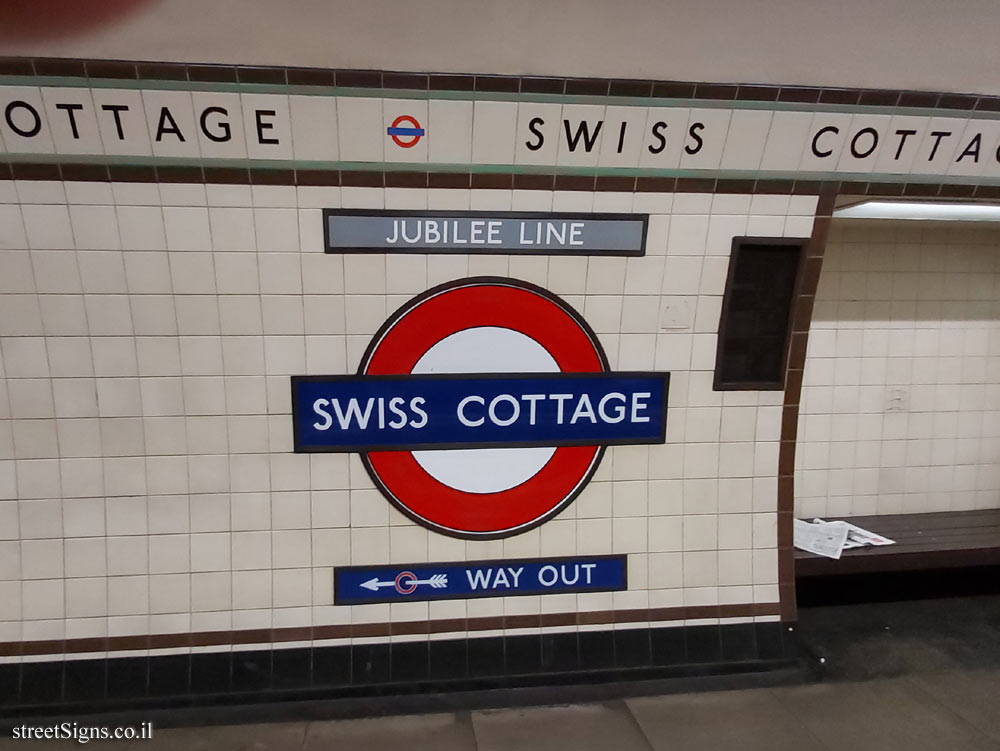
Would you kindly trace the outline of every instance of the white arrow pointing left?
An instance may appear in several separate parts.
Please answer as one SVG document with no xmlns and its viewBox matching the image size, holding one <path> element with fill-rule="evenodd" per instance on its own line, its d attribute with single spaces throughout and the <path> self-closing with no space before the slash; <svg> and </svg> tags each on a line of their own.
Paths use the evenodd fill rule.
<svg viewBox="0 0 1000 751">
<path fill-rule="evenodd" d="M 447 587 L 447 574 L 432 574 L 430 578 L 422 580 L 406 578 L 402 580 L 406 586 L 430 585 L 432 588 L 439 589 Z M 376 577 L 373 578 L 361 583 L 360 586 L 373 592 L 377 592 L 379 588 L 395 586 L 396 580 L 381 581 Z"/>
<path fill-rule="evenodd" d="M 393 586 L 395 582 L 393 580 L 385 581 L 379 581 L 377 577 L 361 583 L 360 586 L 374 592 L 378 590 L 379 588 Z"/>
</svg>

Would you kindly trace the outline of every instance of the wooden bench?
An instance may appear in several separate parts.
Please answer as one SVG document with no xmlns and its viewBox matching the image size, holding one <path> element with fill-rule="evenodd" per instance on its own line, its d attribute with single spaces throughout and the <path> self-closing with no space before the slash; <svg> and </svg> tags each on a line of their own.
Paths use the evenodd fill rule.
<svg viewBox="0 0 1000 751">
<path fill-rule="evenodd" d="M 895 540 L 895 545 L 845 550 L 838 561 L 795 549 L 795 572 L 797 578 L 845 575 L 873 572 L 895 572 L 980 566 L 1000 565 L 1000 509 L 986 510 L 855 517 L 842 519 L 870 531 Z M 833 517 L 823 517 L 827 521 L 834 521 Z"/>
</svg>

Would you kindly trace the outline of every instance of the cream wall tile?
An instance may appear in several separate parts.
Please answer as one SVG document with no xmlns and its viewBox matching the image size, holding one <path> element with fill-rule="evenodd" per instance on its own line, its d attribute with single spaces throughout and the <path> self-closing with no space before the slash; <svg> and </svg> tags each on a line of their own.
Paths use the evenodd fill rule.
<svg viewBox="0 0 1000 751">
<path fill-rule="evenodd" d="M 144 90 L 141 94 L 153 154 L 157 156 L 172 157 L 200 157 L 194 108 L 190 92 Z"/>
<path fill-rule="evenodd" d="M 648 119 L 648 108 L 638 107 L 608 106 L 605 113 L 606 122 L 605 126 L 606 132 L 602 141 L 599 159 L 599 167 L 638 167 L 644 140 L 647 134 L 643 131 Z"/>
<path fill-rule="evenodd" d="M 18 86 L 0 86 L 0 106 L 6 114 L 0 126 L 0 132 L 6 151 L 10 153 L 55 153 L 55 147 L 41 93 L 38 87 Z"/>
<path fill-rule="evenodd" d="M 382 127 L 381 132 L 386 162 L 420 163 L 428 161 L 428 130 L 429 124 L 427 100 L 399 99 L 382 99 Z M 402 145 L 398 144 L 387 131 L 399 117 L 413 118 L 419 125 L 419 129 L 424 131 L 424 135 L 416 138 L 412 136 L 399 136 Z M 417 128 L 408 120 L 400 122 L 399 127 Z"/>
<path fill-rule="evenodd" d="M 103 146 L 98 127 L 93 99 L 89 89 L 84 88 L 52 87 L 43 87 L 40 91 L 44 106 L 45 117 L 55 145 L 55 152 L 62 154 L 103 154 Z M 16 133 L 11 133 L 5 140 L 16 142 L 21 140 Z M 43 136 L 39 132 L 38 140 Z"/>
<path fill-rule="evenodd" d="M 674 169 L 678 166 L 688 133 L 687 129 L 691 110 L 685 108 L 669 107 L 650 107 L 648 113 L 644 138 L 639 157 L 639 168 Z M 666 206 L 663 211 L 670 210 Z"/>
<path fill-rule="evenodd" d="M 514 102 L 475 101 L 474 105 L 472 149 L 472 162 L 479 164 L 510 164 L 514 162 L 517 133 L 518 104 Z"/>
<path fill-rule="evenodd" d="M 833 171 L 848 140 L 852 115 L 843 113 L 815 113 L 812 119 L 798 168 L 803 171 Z"/>
<path fill-rule="evenodd" d="M 810 130 L 813 114 L 805 112 L 774 112 L 759 169 L 770 171 L 791 171 L 797 168 L 807 142 L 812 136 Z"/>
<path fill-rule="evenodd" d="M 875 166 L 880 148 L 885 148 L 885 140 L 888 136 L 888 127 L 892 118 L 888 115 L 855 115 L 851 121 L 844 148 L 836 167 L 837 171 L 859 173 L 870 173 Z"/>
<path fill-rule="evenodd" d="M 384 140 L 387 136 L 382 125 L 383 119 L 382 103 L 379 99 L 356 97 L 337 97 L 338 130 L 340 159 L 345 161 L 370 162 L 380 162 L 383 158 Z"/>
<path fill-rule="evenodd" d="M 684 146 L 680 155 L 680 168 L 685 169 L 718 169 L 722 155 L 732 114 L 731 110 L 691 109 Z"/>
<path fill-rule="evenodd" d="M 733 111 L 724 148 L 719 165 L 721 169 L 756 170 L 761 164 L 773 115 L 773 113 L 759 110 L 738 110 Z"/>
<path fill-rule="evenodd" d="M 471 158 L 473 123 L 473 103 L 448 100 L 430 100 L 427 104 L 427 160 L 432 163 L 466 164 L 470 162 Z"/>
<path fill-rule="evenodd" d="M 233 93 L 193 91 L 191 95 L 198 126 L 198 142 L 202 157 L 219 158 L 246 158 L 248 153 L 245 135 L 241 100 L 239 94 Z"/>
<path fill-rule="evenodd" d="M 529 103 L 525 102 L 518 105 L 517 134 L 514 163 L 519 164 L 552 165 L 556 162 L 559 149 L 562 125 L 562 105 L 551 103 Z"/>
<path fill-rule="evenodd" d="M 964 145 L 960 145 L 959 140 L 968 123 L 967 119 L 935 117 L 928 122 L 927 131 L 917 152 L 917 156 L 911 168 L 912 174 L 940 174 L 946 172 L 954 162 Z"/>
<path fill-rule="evenodd" d="M 556 163 L 561 166 L 596 166 L 602 148 L 607 123 L 605 121 L 606 108 L 602 105 L 582 104 L 565 104 L 562 108 Z"/>
<path fill-rule="evenodd" d="M 105 155 L 132 155 L 147 156 L 153 153 L 141 94 L 139 90 L 117 89 L 91 89 Z"/>
<path fill-rule="evenodd" d="M 337 109 L 337 101 L 335 97 L 292 95 L 288 97 L 293 152 L 295 160 L 313 161 L 336 161 L 339 157 L 339 147 Z"/>
</svg>

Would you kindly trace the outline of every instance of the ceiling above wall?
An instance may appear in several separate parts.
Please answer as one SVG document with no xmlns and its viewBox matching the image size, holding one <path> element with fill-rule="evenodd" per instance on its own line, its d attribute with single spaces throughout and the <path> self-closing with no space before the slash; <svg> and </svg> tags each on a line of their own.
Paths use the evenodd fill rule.
<svg viewBox="0 0 1000 751">
<path fill-rule="evenodd" d="M 986 0 L 964 0 L 961 11 L 938 0 L 844 0 L 837 4 L 793 0 L 696 2 L 692 0 L 422 0 L 418 4 L 386 0 L 298 0 L 292 4 L 263 0 L 97 0 L 86 3 L 87 14 L 72 12 L 79 0 L 40 0 L 0 4 L 0 55 L 44 56 L 424 71 L 475 72 L 906 89 L 1000 94 L 1000 47 L 995 42 L 995 29 L 1000 28 L 1000 4 Z"/>
</svg>

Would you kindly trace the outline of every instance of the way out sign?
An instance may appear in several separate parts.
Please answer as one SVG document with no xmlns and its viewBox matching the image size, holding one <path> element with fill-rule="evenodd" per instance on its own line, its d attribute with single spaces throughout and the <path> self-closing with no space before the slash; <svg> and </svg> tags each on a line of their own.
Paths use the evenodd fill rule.
<svg viewBox="0 0 1000 751">
<path fill-rule="evenodd" d="M 609 591 L 627 589 L 627 557 L 622 555 L 468 562 L 432 563 L 399 566 L 339 567 L 335 569 L 335 605 L 446 599 Z"/>
</svg>

